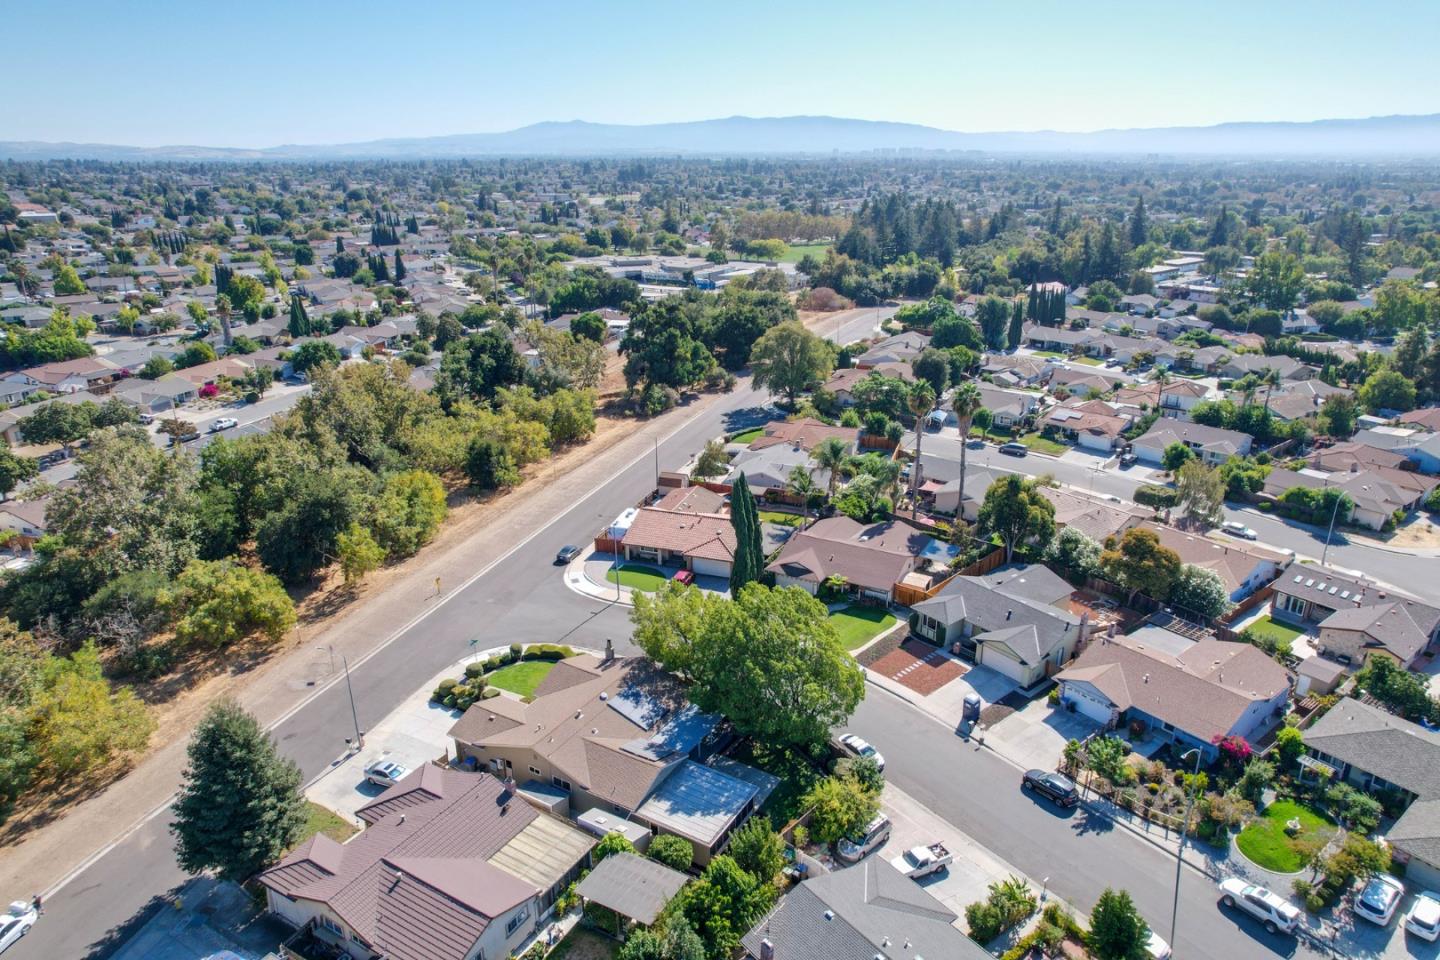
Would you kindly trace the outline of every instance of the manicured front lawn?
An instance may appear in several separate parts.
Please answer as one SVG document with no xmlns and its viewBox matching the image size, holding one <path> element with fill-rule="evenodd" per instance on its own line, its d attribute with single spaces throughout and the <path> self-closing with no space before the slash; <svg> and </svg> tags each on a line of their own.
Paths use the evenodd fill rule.
<svg viewBox="0 0 1440 960">
<path fill-rule="evenodd" d="M 1298 872 L 1304 865 L 1302 848 L 1319 849 L 1335 832 L 1335 825 L 1324 815 L 1298 803 L 1282 800 L 1271 804 L 1264 812 L 1241 831 L 1236 840 L 1237 846 L 1254 863 L 1268 870 L 1280 873 Z M 1294 839 L 1285 833 L 1285 823 L 1292 818 L 1298 818 L 1303 826 L 1301 831 Z"/>
<path fill-rule="evenodd" d="M 1034 350 L 1031 355 L 1042 357 L 1056 359 L 1065 359 L 1067 355 L 1056 351 L 1040 350 Z"/>
<path fill-rule="evenodd" d="M 1084 356 L 1077 356 L 1070 358 L 1075 362 L 1091 366 L 1103 366 L 1103 361 L 1092 357 Z"/>
<path fill-rule="evenodd" d="M 1059 457 L 1069 448 L 1062 444 L 1044 437 L 1038 433 L 1031 433 L 1020 436 L 1019 441 L 1028 448 L 1037 452 Z"/>
<path fill-rule="evenodd" d="M 618 571 L 619 582 L 624 586 L 648 592 L 656 592 L 668 579 L 664 573 L 657 568 L 642 564 L 624 563 L 619 566 Z M 617 571 L 611 567 L 606 574 L 606 580 L 611 583 L 616 583 Z"/>
<path fill-rule="evenodd" d="M 1245 628 L 1262 638 L 1271 638 L 1278 642 L 1292 642 L 1305 632 L 1283 623 L 1273 620 L 1271 616 L 1267 615 L 1254 621 Z"/>
<path fill-rule="evenodd" d="M 762 510 L 757 512 L 760 522 L 764 522 L 787 526 L 798 526 L 805 520 L 802 515 Z"/>
<path fill-rule="evenodd" d="M 882 608 L 853 605 L 831 614 L 829 619 L 847 650 L 854 650 L 895 624 L 896 618 Z"/>
<path fill-rule="evenodd" d="M 764 427 L 757 427 L 738 434 L 729 442 L 744 444 L 747 445 L 763 434 Z"/>
<path fill-rule="evenodd" d="M 526 697 L 533 696 L 535 689 L 554 667 L 554 661 L 531 660 L 514 663 L 485 675 L 486 684 Z"/>
<path fill-rule="evenodd" d="M 307 815 L 305 829 L 301 842 L 319 833 L 323 833 L 337 841 L 343 842 L 358 832 L 358 828 L 329 809 L 311 801 L 306 801 Z"/>
</svg>

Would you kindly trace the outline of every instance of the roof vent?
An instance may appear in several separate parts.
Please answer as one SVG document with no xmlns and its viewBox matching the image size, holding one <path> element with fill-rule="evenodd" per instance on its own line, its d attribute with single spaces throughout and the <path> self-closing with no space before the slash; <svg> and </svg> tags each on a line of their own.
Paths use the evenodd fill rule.
<svg viewBox="0 0 1440 960">
<path fill-rule="evenodd" d="M 603 702 L 608 700 L 608 692 L 602 691 L 599 695 L 599 699 Z"/>
<path fill-rule="evenodd" d="M 824 911 L 823 916 L 825 920 L 830 921 L 834 919 L 834 914 L 833 910 L 828 909 Z"/>
<path fill-rule="evenodd" d="M 1010 620 L 1013 614 L 1013 609 L 1008 609 L 1006 615 L 1006 621 Z"/>
<path fill-rule="evenodd" d="M 583 717 L 583 711 L 577 710 L 574 715 L 575 719 L 579 719 Z"/>
</svg>

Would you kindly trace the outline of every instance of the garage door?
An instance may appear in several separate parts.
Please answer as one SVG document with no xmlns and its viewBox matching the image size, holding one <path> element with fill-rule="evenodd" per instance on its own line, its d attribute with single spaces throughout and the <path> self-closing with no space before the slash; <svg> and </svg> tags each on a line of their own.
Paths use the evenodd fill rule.
<svg viewBox="0 0 1440 960">
<path fill-rule="evenodd" d="M 1078 687 L 1072 684 L 1066 684 L 1065 700 L 1075 705 L 1076 712 L 1102 725 L 1108 724 L 1111 718 L 1111 707 L 1106 703 L 1102 703 L 1082 694 Z"/>
<path fill-rule="evenodd" d="M 721 577 L 728 579 L 731 574 L 731 563 L 726 561 L 698 558 L 692 558 L 692 570 L 698 575 Z"/>
<path fill-rule="evenodd" d="M 979 662 L 988 667 L 1019 683 L 1024 684 L 1024 668 L 1019 662 L 1012 658 L 996 651 L 988 645 L 981 643 L 980 648 Z"/>
</svg>

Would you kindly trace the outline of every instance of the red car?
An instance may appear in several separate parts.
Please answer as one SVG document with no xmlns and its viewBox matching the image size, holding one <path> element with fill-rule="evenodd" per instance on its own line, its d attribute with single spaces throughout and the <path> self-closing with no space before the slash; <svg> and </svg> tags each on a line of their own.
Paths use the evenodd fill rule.
<svg viewBox="0 0 1440 960">
<path fill-rule="evenodd" d="M 692 584 L 694 581 L 694 573 L 689 570 L 683 569 L 676 572 L 672 577 L 673 581 L 683 584 Z"/>
</svg>

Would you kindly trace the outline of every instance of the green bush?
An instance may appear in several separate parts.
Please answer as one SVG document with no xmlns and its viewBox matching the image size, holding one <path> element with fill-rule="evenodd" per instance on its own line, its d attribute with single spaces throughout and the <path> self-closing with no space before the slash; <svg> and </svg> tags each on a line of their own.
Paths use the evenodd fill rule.
<svg viewBox="0 0 1440 960">
<path fill-rule="evenodd" d="M 654 838 L 646 852 L 648 857 L 676 870 L 683 871 L 689 869 L 694 856 L 694 848 L 690 841 L 672 834 L 662 834 Z"/>
<path fill-rule="evenodd" d="M 1177 492 L 1171 488 L 1150 484 L 1146 484 L 1137 488 L 1134 495 L 1134 501 L 1138 504 L 1151 507 L 1157 510 L 1167 509 L 1175 506 L 1177 499 Z"/>
<path fill-rule="evenodd" d="M 521 644 L 517 643 L 512 643 L 509 647 L 510 662 L 513 662 L 521 656 L 523 648 Z"/>
<path fill-rule="evenodd" d="M 970 938 L 982 944 L 987 943 L 1000 935 L 1002 921 L 1000 911 L 995 907 L 984 901 L 978 901 L 968 905 L 965 909 L 965 915 Z"/>
<path fill-rule="evenodd" d="M 502 658 L 496 656 L 490 656 L 483 663 L 483 672 L 488 673 L 500 668 L 503 664 Z"/>
<path fill-rule="evenodd" d="M 447 678 L 440 682 L 432 694 L 431 700 L 443 702 L 450 696 L 452 691 L 457 685 L 457 681 L 453 679 Z"/>
<path fill-rule="evenodd" d="M 480 697 L 481 700 L 487 700 L 500 695 L 500 690 L 497 688 L 487 688 L 481 692 Z"/>
<path fill-rule="evenodd" d="M 466 665 L 464 669 L 464 673 L 467 680 L 472 680 L 483 675 L 486 669 L 484 663 L 477 661 Z"/>
</svg>

